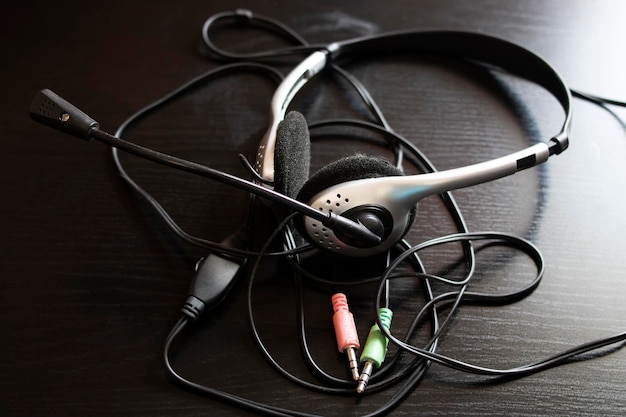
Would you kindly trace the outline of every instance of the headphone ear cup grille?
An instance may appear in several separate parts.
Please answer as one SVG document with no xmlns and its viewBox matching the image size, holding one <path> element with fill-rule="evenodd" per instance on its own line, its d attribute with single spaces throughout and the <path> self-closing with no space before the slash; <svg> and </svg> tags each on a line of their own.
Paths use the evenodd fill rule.
<svg viewBox="0 0 626 417">
<path fill-rule="evenodd" d="M 310 203 L 314 196 L 331 187 L 342 183 L 356 180 L 376 178 L 391 176 L 400 176 L 404 173 L 384 158 L 367 156 L 362 154 L 358 154 L 340 159 L 322 168 L 317 172 L 304 184 L 297 197 L 298 200 L 306 203 Z M 405 234 L 412 224 L 416 216 L 417 208 L 414 206 L 409 215 L 409 219 L 406 225 Z M 297 221 L 296 225 L 302 235 L 307 236 L 303 221 Z M 341 205 L 348 196 L 337 196 L 337 201 L 329 202 L 329 204 Z"/>
<path fill-rule="evenodd" d="M 294 111 L 290 111 L 285 117 L 283 121 L 279 124 L 277 132 L 274 156 L 274 189 L 279 192 L 291 198 L 295 198 L 298 193 L 307 180 L 309 175 L 310 165 L 310 137 L 307 123 L 304 117 L 301 113 Z"/>
</svg>

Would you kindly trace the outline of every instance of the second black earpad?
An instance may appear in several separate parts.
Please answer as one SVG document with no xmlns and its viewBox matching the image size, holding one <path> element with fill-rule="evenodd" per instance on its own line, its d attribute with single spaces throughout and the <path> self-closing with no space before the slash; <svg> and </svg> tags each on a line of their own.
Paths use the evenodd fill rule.
<svg viewBox="0 0 626 417">
<path fill-rule="evenodd" d="M 398 176 L 403 175 L 401 171 L 384 158 L 367 156 L 362 154 L 358 154 L 340 159 L 327 165 L 314 174 L 302 187 L 297 196 L 297 200 L 307 203 L 317 194 L 327 188 L 345 182 L 362 179 L 376 178 L 388 176 Z"/>
<path fill-rule="evenodd" d="M 274 155 L 274 189 L 279 192 L 291 198 L 295 198 L 309 177 L 310 163 L 310 138 L 307 123 L 303 115 L 296 111 L 290 111 L 280 123 L 278 127 Z"/>
</svg>

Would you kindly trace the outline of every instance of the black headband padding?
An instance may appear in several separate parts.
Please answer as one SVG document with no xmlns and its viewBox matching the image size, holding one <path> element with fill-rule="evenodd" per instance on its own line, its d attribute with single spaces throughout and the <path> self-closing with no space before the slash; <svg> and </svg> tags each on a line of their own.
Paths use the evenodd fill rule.
<svg viewBox="0 0 626 417">
<path fill-rule="evenodd" d="M 304 117 L 301 113 L 294 111 L 290 111 L 280 123 L 278 127 L 274 155 L 274 189 L 279 192 L 291 198 L 296 198 L 296 196 L 309 177 L 310 163 L 310 138 L 307 123 Z"/>
<path fill-rule="evenodd" d="M 448 31 L 427 31 L 419 32 L 411 31 L 403 32 L 399 31 L 380 35 L 368 36 L 330 44 L 327 48 L 330 54 L 332 62 L 342 63 L 346 59 L 351 60 L 357 58 L 362 59 L 382 54 L 403 53 L 423 53 L 448 56 L 477 61 L 481 63 L 500 68 L 510 73 L 541 85 L 557 99 L 567 115 L 560 134 L 569 132 L 569 126 L 571 122 L 571 111 L 570 107 L 571 97 L 569 89 L 556 70 L 542 58 L 525 48 L 505 40 L 477 33 Z"/>
</svg>

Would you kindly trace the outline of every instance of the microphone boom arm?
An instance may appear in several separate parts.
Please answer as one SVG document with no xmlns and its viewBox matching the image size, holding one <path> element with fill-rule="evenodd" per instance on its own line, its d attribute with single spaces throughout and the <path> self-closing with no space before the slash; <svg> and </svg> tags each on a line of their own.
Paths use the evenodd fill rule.
<svg viewBox="0 0 626 417">
<path fill-rule="evenodd" d="M 113 147 L 148 160 L 184 171 L 219 181 L 226 184 L 254 194 L 273 202 L 286 206 L 295 211 L 319 221 L 326 226 L 344 234 L 361 240 L 368 245 L 376 246 L 382 239 L 362 224 L 340 216 L 334 213 L 323 213 L 302 202 L 285 196 L 275 191 L 258 184 L 200 164 L 147 148 L 112 135 L 100 129 L 98 123 L 79 109 L 50 90 L 45 89 L 40 91 L 34 98 L 31 104 L 30 111 L 32 119 L 63 132 L 87 140 L 94 139 Z"/>
</svg>

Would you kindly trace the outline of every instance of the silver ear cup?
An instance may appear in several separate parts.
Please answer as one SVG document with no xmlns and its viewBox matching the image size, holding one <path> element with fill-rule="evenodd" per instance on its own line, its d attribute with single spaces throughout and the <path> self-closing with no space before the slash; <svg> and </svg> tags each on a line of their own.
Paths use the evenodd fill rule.
<svg viewBox="0 0 626 417">
<path fill-rule="evenodd" d="M 372 185 L 372 180 L 356 180 L 331 187 L 315 195 L 309 202 L 312 207 L 324 213 L 330 212 L 347 217 L 363 224 L 381 237 L 381 243 L 373 247 L 368 247 L 344 238 L 314 219 L 307 217 L 303 221 L 305 233 L 311 243 L 325 250 L 339 255 L 355 257 L 362 257 L 376 255 L 388 249 L 401 240 L 412 224 L 415 213 L 415 205 L 406 205 L 394 199 L 390 192 L 386 189 Z"/>
<path fill-rule="evenodd" d="M 384 159 L 362 155 L 354 155 L 334 162 L 321 169 L 309 179 L 298 195 L 299 200 L 324 213 L 332 213 L 343 216 L 362 224 L 381 238 L 381 244 L 374 247 L 338 234 L 311 218 L 306 217 L 299 223 L 301 233 L 314 245 L 324 250 L 345 256 L 359 257 L 372 255 L 383 252 L 401 239 L 412 223 L 415 215 L 415 204 L 408 202 L 397 202 L 392 188 L 375 185 L 377 181 L 389 182 L 404 178 L 401 171 Z"/>
</svg>

